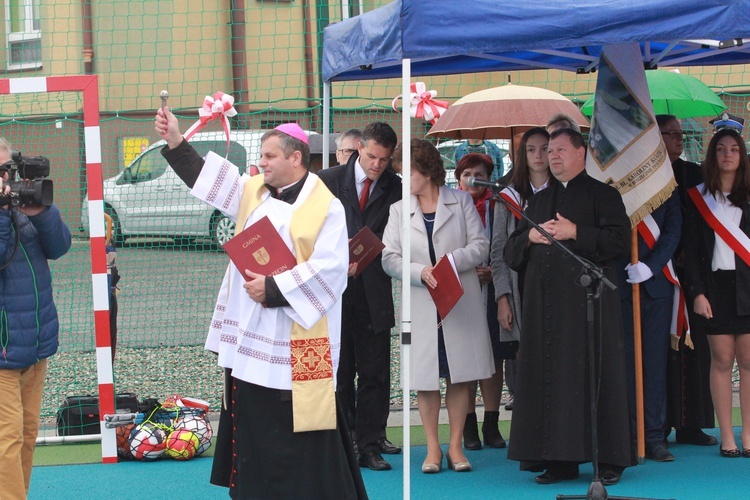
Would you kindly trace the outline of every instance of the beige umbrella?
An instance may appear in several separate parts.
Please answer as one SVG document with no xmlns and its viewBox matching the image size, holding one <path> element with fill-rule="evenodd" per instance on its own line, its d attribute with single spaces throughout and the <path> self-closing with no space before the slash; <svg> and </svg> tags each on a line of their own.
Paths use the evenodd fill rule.
<svg viewBox="0 0 750 500">
<path fill-rule="evenodd" d="M 450 106 L 440 117 L 428 133 L 432 136 L 460 139 L 512 139 L 514 135 L 537 126 L 545 126 L 550 118 L 556 114 L 563 113 L 573 118 L 583 130 L 588 130 L 589 123 L 575 104 L 561 94 L 541 88 L 509 84 L 503 86 L 477 91 L 463 97 Z"/>
</svg>

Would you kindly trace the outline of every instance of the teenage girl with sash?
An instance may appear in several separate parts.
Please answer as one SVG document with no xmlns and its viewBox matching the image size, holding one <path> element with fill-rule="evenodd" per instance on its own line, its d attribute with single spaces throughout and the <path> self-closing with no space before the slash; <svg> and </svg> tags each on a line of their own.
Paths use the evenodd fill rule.
<svg viewBox="0 0 750 500">
<path fill-rule="evenodd" d="M 692 327 L 703 329 L 708 336 L 711 353 L 710 387 L 714 406 L 721 433 L 720 454 L 725 458 L 750 457 L 750 237 L 750 168 L 745 144 L 740 135 L 732 129 L 724 129 L 715 134 L 709 144 L 705 162 L 704 183 L 689 190 L 690 203 L 687 214 L 686 265 L 687 291 L 698 319 Z M 741 449 L 737 445 L 732 426 L 732 371 L 735 359 L 739 365 L 740 385 L 740 404 L 742 415 Z"/>
</svg>

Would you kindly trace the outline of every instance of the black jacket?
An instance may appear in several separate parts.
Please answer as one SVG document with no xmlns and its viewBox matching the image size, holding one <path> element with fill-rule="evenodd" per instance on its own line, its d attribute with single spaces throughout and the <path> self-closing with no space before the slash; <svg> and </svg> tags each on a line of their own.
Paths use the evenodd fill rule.
<svg viewBox="0 0 750 500">
<path fill-rule="evenodd" d="M 355 163 L 358 156 L 355 152 L 346 164 L 319 171 L 317 174 L 332 192 L 343 204 L 346 216 L 348 235 L 350 239 L 366 225 L 381 239 L 388 220 L 390 205 L 401 199 L 402 189 L 400 177 L 390 169 L 386 169 L 376 183 L 363 213 L 360 211 L 355 179 Z M 389 331 L 395 325 L 391 278 L 383 270 L 380 254 L 362 273 L 357 279 L 350 277 L 343 301 L 366 301 L 371 316 L 373 332 Z"/>
<path fill-rule="evenodd" d="M 710 302 L 715 299 L 716 293 L 711 266 L 713 256 L 716 234 L 705 221 L 691 200 L 687 214 L 687 237 L 685 241 L 686 253 L 686 271 L 687 283 L 686 292 L 690 300 L 689 306 L 692 310 L 692 302 L 699 294 L 704 294 Z M 736 281 L 736 306 L 738 315 L 750 315 L 750 267 L 735 253 Z M 750 202 L 746 202 L 740 205 L 742 216 L 739 227 L 746 235 L 750 236 Z"/>
</svg>

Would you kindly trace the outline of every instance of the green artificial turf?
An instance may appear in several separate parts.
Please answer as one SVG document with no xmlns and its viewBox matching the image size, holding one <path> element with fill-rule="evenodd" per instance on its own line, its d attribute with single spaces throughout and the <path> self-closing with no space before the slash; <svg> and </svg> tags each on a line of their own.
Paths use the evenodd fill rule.
<svg viewBox="0 0 750 500">
<path fill-rule="evenodd" d="M 93 442 L 91 443 L 63 444 L 41 445 L 36 447 L 34 455 L 34 466 L 74 465 L 79 464 L 98 463 L 102 461 L 101 442 Z M 202 456 L 213 456 L 215 446 L 211 446 Z"/>
<path fill-rule="evenodd" d="M 100 462 L 102 458 L 101 453 L 101 445 L 98 441 L 93 443 L 65 444 L 41 445 L 36 447 L 34 454 L 34 466 L 67 465 L 94 463 Z"/>
<path fill-rule="evenodd" d="M 426 446 L 426 439 L 423 426 L 411 426 L 411 440 L 410 444 L 413 446 Z M 403 427 L 387 427 L 387 433 L 388 439 L 399 446 L 403 444 Z M 449 424 L 440 424 L 438 428 L 439 439 L 441 443 L 448 443 L 450 435 Z M 510 421 L 499 421 L 499 429 L 503 437 L 507 439 L 510 429 Z M 481 421 L 479 425 L 481 430 Z"/>
</svg>

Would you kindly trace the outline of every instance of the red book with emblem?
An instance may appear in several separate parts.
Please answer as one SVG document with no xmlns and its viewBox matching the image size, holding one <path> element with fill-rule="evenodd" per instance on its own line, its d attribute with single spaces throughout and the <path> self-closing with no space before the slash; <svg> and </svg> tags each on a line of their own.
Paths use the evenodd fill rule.
<svg viewBox="0 0 750 500">
<path fill-rule="evenodd" d="M 358 277 L 367 266 L 381 253 L 385 246 L 382 242 L 368 226 L 364 226 L 349 242 L 349 260 L 350 264 L 354 263 L 358 264 L 354 277 Z"/>
<path fill-rule="evenodd" d="M 297 265 L 296 259 L 283 240 L 267 216 L 264 216 L 231 239 L 224 244 L 223 248 L 247 282 L 251 279 L 244 274 L 246 269 L 265 276 L 272 276 L 291 269 Z"/>
<path fill-rule="evenodd" d="M 432 274 L 437 282 L 436 288 L 427 288 L 437 308 L 438 314 L 444 319 L 463 295 L 464 291 L 452 254 L 447 254 L 441 258 L 433 269 Z"/>
</svg>

